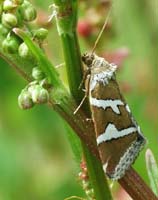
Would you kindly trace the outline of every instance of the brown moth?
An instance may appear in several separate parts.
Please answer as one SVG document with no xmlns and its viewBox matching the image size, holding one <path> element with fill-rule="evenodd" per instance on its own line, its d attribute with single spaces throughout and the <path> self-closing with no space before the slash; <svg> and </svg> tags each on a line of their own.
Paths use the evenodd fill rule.
<svg viewBox="0 0 158 200">
<path fill-rule="evenodd" d="M 134 161 L 138 155 L 140 151 L 145 144 L 145 139 L 141 132 L 140 128 L 137 124 L 132 115 L 128 105 L 125 101 L 120 91 L 118 84 L 116 80 L 115 74 L 117 67 L 116 65 L 108 63 L 104 58 L 99 57 L 93 53 L 89 54 L 83 54 L 82 59 L 87 69 L 85 70 L 89 73 L 87 76 L 86 85 L 86 89 L 88 94 L 91 111 L 92 115 L 92 119 L 94 123 L 96 135 L 96 139 L 99 151 L 103 166 L 104 171 L 111 180 L 117 180 L 121 178 Z"/>
</svg>

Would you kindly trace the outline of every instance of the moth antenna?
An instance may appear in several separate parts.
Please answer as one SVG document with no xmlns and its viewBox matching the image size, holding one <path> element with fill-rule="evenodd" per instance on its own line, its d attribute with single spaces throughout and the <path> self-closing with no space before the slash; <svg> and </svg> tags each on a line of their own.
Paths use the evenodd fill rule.
<svg viewBox="0 0 158 200">
<path fill-rule="evenodd" d="M 97 38 L 94 44 L 94 46 L 92 50 L 91 54 L 93 54 L 99 41 L 106 26 L 108 22 L 110 16 L 111 14 L 112 8 L 111 6 L 110 10 L 109 10 L 105 21 L 100 32 L 99 33 Z"/>
</svg>

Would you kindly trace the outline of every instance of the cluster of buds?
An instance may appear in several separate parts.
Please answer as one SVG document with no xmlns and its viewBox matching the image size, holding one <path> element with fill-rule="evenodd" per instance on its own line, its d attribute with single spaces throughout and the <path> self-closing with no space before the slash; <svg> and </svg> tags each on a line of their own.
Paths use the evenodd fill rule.
<svg viewBox="0 0 158 200">
<path fill-rule="evenodd" d="M 31 53 L 30 53 L 28 48 L 26 44 L 17 36 L 11 30 L 15 27 L 19 27 L 25 29 L 23 30 L 27 30 L 30 37 L 37 41 L 40 45 L 42 41 L 46 38 L 48 33 L 47 29 L 41 28 L 38 29 L 34 31 L 32 31 L 27 28 L 28 24 L 29 23 L 36 19 L 37 15 L 36 10 L 30 2 L 26 0 L 5 0 L 0 3 L 0 37 L 3 38 L 2 41 L 2 48 L 4 52 L 4 53 L 13 54 L 19 54 L 20 57 L 25 58 L 30 58 Z"/>
<path fill-rule="evenodd" d="M 89 179 L 87 167 L 85 161 L 82 161 L 80 165 L 81 169 L 81 172 L 79 174 L 79 178 L 81 181 L 82 182 L 82 186 L 89 200 L 95 200 L 95 197 L 93 187 L 92 189 L 90 181 Z"/>
<path fill-rule="evenodd" d="M 34 67 L 32 71 L 32 76 L 35 80 L 27 85 L 21 92 L 18 98 L 19 107 L 22 109 L 27 109 L 31 108 L 36 104 L 44 104 L 48 102 L 49 100 L 49 93 L 47 89 L 45 88 L 46 80 L 44 73 L 43 73 L 39 67 Z"/>
<path fill-rule="evenodd" d="M 35 20 L 37 15 L 36 10 L 31 3 L 27 0 L 1 0 L 0 3 L 0 40 L 2 48 L 3 53 L 8 54 L 13 56 L 15 55 L 25 59 L 33 60 L 37 63 L 35 58 L 25 42 L 15 34 L 12 30 L 16 27 L 22 29 L 27 32 L 28 36 L 41 47 L 41 42 L 47 37 L 48 31 L 47 29 L 41 28 L 33 30 L 32 29 L 29 23 Z M 31 108 L 36 104 L 43 104 L 48 102 L 49 96 L 48 87 L 46 87 L 47 81 L 44 73 L 40 69 L 39 67 L 35 67 L 32 71 L 33 82 L 29 83 L 21 92 L 18 98 L 18 102 L 21 109 L 27 109 Z"/>
</svg>

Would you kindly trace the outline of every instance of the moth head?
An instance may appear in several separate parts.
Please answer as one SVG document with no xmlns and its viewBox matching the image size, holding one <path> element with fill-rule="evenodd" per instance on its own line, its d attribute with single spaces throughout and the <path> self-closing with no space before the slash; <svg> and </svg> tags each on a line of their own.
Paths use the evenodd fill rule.
<svg viewBox="0 0 158 200">
<path fill-rule="evenodd" d="M 90 66 L 91 66 L 94 59 L 94 54 L 88 53 L 84 53 L 82 56 L 82 61 L 83 61 L 85 65 Z"/>
</svg>

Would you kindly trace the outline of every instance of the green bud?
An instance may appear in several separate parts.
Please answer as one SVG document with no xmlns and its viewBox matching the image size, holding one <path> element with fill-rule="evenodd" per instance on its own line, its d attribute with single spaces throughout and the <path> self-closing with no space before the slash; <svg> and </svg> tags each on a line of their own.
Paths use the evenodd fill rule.
<svg viewBox="0 0 158 200">
<path fill-rule="evenodd" d="M 40 40 L 44 40 L 47 36 L 48 34 L 48 30 L 44 28 L 41 28 L 37 30 L 34 32 L 34 37 Z"/>
<path fill-rule="evenodd" d="M 29 87 L 28 90 L 31 94 L 33 102 L 39 104 L 47 103 L 49 99 L 49 95 L 48 91 L 41 86 L 39 85 L 33 85 Z"/>
<path fill-rule="evenodd" d="M 13 36 L 10 36 L 8 37 L 3 41 L 2 46 L 3 51 L 6 53 L 12 54 L 17 53 L 20 41 L 19 43 L 19 41 L 17 37 Z"/>
<path fill-rule="evenodd" d="M 10 13 L 3 13 L 2 16 L 2 24 L 7 28 L 12 28 L 16 26 L 17 24 L 17 18 L 14 14 Z"/>
<path fill-rule="evenodd" d="M 8 11 L 13 9 L 18 6 L 14 4 L 12 0 L 5 0 L 3 3 L 3 9 L 4 11 Z"/>
<path fill-rule="evenodd" d="M 0 34 L 4 36 L 6 36 L 9 32 L 9 30 L 2 24 L 0 24 Z"/>
<path fill-rule="evenodd" d="M 42 80 L 44 78 L 44 74 L 40 68 L 38 67 L 34 67 L 32 70 L 32 77 L 36 80 Z"/>
<path fill-rule="evenodd" d="M 90 183 L 87 181 L 83 180 L 82 182 L 83 186 L 83 189 L 86 190 L 87 190 L 88 187 L 89 189 Z"/>
<path fill-rule="evenodd" d="M 22 16 L 25 21 L 31 21 L 35 20 L 35 19 L 37 15 L 36 10 L 35 9 L 31 3 L 25 0 L 23 4 L 22 4 L 20 8 L 20 12 Z"/>
<path fill-rule="evenodd" d="M 31 82 L 28 87 L 28 91 L 31 95 L 32 97 L 32 94 L 37 87 L 39 86 L 38 83 L 34 82 L 36 83 L 32 82 Z"/>
<path fill-rule="evenodd" d="M 94 196 L 94 190 L 92 189 L 88 190 L 85 191 L 85 192 L 87 196 L 92 197 Z"/>
<path fill-rule="evenodd" d="M 21 43 L 18 49 L 19 56 L 23 58 L 27 58 L 31 57 L 31 53 L 27 45 L 25 44 L 27 43 L 22 42 L 24 43 Z"/>
<path fill-rule="evenodd" d="M 23 109 L 28 109 L 33 107 L 34 105 L 33 101 L 32 100 L 31 95 L 27 90 L 23 90 L 19 96 L 18 99 L 18 103 L 20 108 Z"/>
</svg>

